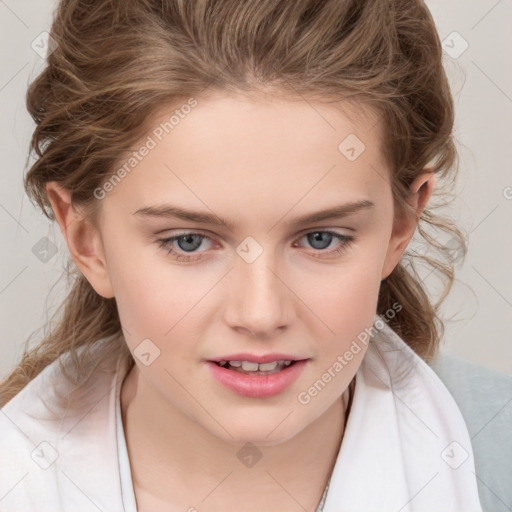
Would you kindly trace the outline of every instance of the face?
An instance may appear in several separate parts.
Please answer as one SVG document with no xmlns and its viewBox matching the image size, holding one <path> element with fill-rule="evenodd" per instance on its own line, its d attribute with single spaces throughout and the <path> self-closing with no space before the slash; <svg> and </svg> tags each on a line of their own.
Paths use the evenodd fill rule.
<svg viewBox="0 0 512 512">
<path fill-rule="evenodd" d="M 290 439 L 321 417 L 338 400 L 358 369 L 366 349 L 365 344 L 316 394 L 307 392 L 349 349 L 353 341 L 373 323 L 381 280 L 391 272 L 407 244 L 394 230 L 392 195 L 380 150 L 377 118 L 364 109 L 352 121 L 331 105 L 275 98 L 264 101 L 218 94 L 200 100 L 167 134 L 159 124 L 169 119 L 176 107 L 165 109 L 152 119 L 152 127 L 141 140 L 149 149 L 139 151 L 137 162 L 100 200 L 101 213 L 99 242 L 106 273 L 95 273 L 88 268 L 90 281 L 99 293 L 115 297 L 127 343 L 135 358 L 140 391 L 156 397 L 173 411 L 227 442 L 273 444 Z M 274 375 L 244 375 L 238 367 L 222 368 L 211 360 L 248 360 L 264 356 L 271 360 L 298 360 Z M 340 207 L 339 215 L 305 219 L 313 214 Z M 181 215 L 164 214 L 164 208 L 179 210 Z M 202 213 L 195 218 L 185 212 Z"/>
</svg>

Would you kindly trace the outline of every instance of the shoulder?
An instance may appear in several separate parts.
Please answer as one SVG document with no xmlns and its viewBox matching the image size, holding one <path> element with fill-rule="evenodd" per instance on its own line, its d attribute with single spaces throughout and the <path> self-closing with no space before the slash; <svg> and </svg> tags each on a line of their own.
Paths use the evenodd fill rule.
<svg viewBox="0 0 512 512">
<path fill-rule="evenodd" d="M 48 366 L 2 408 L 0 416 L 0 452 L 2 456 L 0 460 L 0 511 L 73 510 L 85 510 L 112 509 L 111 499 L 101 495 L 101 481 L 110 486 L 107 474 L 116 475 L 117 463 L 115 448 L 115 427 L 112 423 L 115 407 L 113 392 L 115 387 L 117 368 L 113 361 L 108 365 L 94 366 L 94 358 L 85 358 L 84 371 L 91 370 L 84 382 L 80 383 L 71 369 L 73 365 L 65 365 L 68 375 L 62 373 L 61 362 L 70 363 L 68 352 Z M 91 354 L 104 348 L 103 339 L 95 343 Z"/>
<path fill-rule="evenodd" d="M 512 376 L 499 373 L 441 351 L 430 365 L 454 398 L 465 420 L 471 440 L 475 461 L 475 467 L 481 500 L 485 510 L 507 510 L 512 502 L 512 488 L 510 484 L 510 475 L 512 475 Z"/>
</svg>

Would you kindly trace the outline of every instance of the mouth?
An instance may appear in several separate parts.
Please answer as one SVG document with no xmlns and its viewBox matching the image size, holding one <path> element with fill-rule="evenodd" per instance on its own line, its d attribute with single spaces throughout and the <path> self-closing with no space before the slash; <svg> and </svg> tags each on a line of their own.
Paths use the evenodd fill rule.
<svg viewBox="0 0 512 512">
<path fill-rule="evenodd" d="M 281 372 L 283 370 L 292 366 L 298 362 L 298 360 L 288 360 L 280 359 L 264 363 L 260 363 L 243 360 L 231 360 L 209 361 L 222 368 L 247 375 L 269 375 Z"/>
<path fill-rule="evenodd" d="M 301 374 L 311 359 L 301 359 L 282 354 L 259 357 L 237 354 L 238 359 L 224 358 L 216 360 L 205 360 L 206 364 L 215 380 L 229 390 L 239 395 L 254 398 L 266 398 L 280 394 L 293 384 Z M 259 358 L 259 362 L 253 360 Z"/>
</svg>

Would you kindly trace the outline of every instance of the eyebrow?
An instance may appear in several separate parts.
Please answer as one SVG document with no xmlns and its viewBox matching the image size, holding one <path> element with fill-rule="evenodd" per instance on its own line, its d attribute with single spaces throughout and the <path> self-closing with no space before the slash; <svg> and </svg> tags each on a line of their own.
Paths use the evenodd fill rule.
<svg viewBox="0 0 512 512">
<path fill-rule="evenodd" d="M 142 217 L 173 218 L 227 228 L 228 230 L 233 231 L 235 227 L 233 223 L 215 214 L 201 211 L 188 210 L 171 204 L 159 205 L 142 207 L 132 214 Z M 375 206 L 373 202 L 368 200 L 361 200 L 338 205 L 330 208 L 315 212 L 306 214 L 296 218 L 291 221 L 286 222 L 287 225 L 299 225 L 322 221 L 335 218 L 341 218 L 360 211 L 370 209 Z"/>
</svg>

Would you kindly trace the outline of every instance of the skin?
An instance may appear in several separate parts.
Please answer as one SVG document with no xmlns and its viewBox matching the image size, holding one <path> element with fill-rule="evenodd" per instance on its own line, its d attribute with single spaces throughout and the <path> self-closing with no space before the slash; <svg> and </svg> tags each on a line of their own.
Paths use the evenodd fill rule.
<svg viewBox="0 0 512 512">
<path fill-rule="evenodd" d="M 100 201 L 101 221 L 96 229 L 71 205 L 69 193 L 53 181 L 46 188 L 72 258 L 100 296 L 116 298 L 126 343 L 132 352 L 148 337 L 161 353 L 148 367 L 135 357 L 136 365 L 123 382 L 121 404 L 138 510 L 254 511 L 269 508 L 285 511 L 315 510 L 338 454 L 346 414 L 341 397 L 360 366 L 365 350 L 361 350 L 309 404 L 301 404 L 296 396 L 307 389 L 344 353 L 359 333 L 372 326 L 381 281 L 392 272 L 413 235 L 418 218 L 432 192 L 436 177 L 428 168 L 412 183 L 409 203 L 417 214 L 395 218 L 389 176 L 381 155 L 378 117 L 362 108 L 350 119 L 332 105 L 274 96 L 263 100 L 219 92 L 198 100 L 198 104 L 149 154 Z M 283 352 L 310 359 L 299 378 L 281 394 L 266 399 L 238 396 L 213 379 L 204 360 L 238 352 L 262 353 Z M 166 203 L 215 214 L 233 222 L 235 229 L 170 218 L 143 218 L 133 214 L 138 208 Z M 371 201 L 375 206 L 344 217 L 299 225 L 290 224 L 298 216 L 359 199 Z M 195 261 L 185 262 L 158 245 L 158 240 L 190 230 L 211 238 L 171 245 L 182 257 L 190 253 Z M 349 161 L 337 148 L 346 135 L 355 133 L 367 148 L 355 161 Z M 256 445 L 263 456 L 252 468 L 243 466 L 236 454 L 248 441 Z M 250 235 L 264 251 L 249 264 L 235 250 Z M 304 235 L 328 229 L 355 239 L 339 253 L 331 252 L 345 243 L 327 235 L 318 242 Z M 176 107 L 162 108 L 149 125 L 156 128 Z"/>
</svg>

